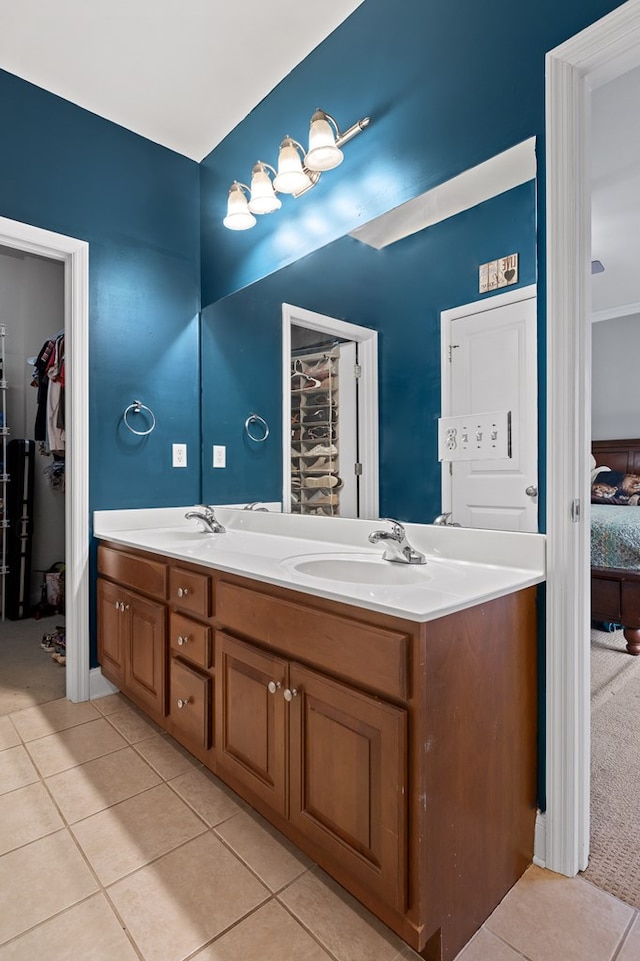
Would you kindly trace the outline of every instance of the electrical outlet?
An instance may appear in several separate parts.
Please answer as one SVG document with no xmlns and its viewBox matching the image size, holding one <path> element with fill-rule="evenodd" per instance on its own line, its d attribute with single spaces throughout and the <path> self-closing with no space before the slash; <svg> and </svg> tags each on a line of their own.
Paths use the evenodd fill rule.
<svg viewBox="0 0 640 961">
<path fill-rule="evenodd" d="M 213 468 L 226 468 L 226 446 L 214 445 L 213 448 Z"/>
<path fill-rule="evenodd" d="M 187 445 L 174 443 L 172 446 L 172 467 L 187 467 Z"/>
</svg>

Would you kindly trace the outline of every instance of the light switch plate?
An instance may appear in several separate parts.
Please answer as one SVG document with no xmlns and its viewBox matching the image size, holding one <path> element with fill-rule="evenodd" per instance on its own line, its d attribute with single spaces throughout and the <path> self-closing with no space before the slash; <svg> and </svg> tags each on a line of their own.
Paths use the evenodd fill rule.
<svg viewBox="0 0 640 961">
<path fill-rule="evenodd" d="M 172 446 L 172 467 L 187 467 L 187 445 L 174 443 Z"/>
<path fill-rule="evenodd" d="M 226 468 L 226 447 L 222 445 L 213 445 L 213 468 Z"/>
<path fill-rule="evenodd" d="M 438 418 L 438 439 L 439 461 L 445 461 L 503 459 L 511 456 L 511 411 L 498 411 Z"/>
</svg>

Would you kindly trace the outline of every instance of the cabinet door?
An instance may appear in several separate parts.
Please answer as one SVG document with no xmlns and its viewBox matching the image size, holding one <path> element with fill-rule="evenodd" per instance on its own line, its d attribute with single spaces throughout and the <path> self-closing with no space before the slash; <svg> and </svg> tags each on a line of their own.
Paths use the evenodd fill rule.
<svg viewBox="0 0 640 961">
<path fill-rule="evenodd" d="M 216 681 L 218 688 L 216 699 L 217 718 L 216 727 L 221 767 L 237 782 L 246 786 L 279 813 L 286 814 L 286 797 L 285 702 L 283 694 L 287 678 L 287 665 L 285 661 L 220 632 L 216 632 Z"/>
<path fill-rule="evenodd" d="M 334 681 L 293 663 L 290 667 L 289 689 L 294 695 L 290 705 L 290 821 L 325 853 L 338 880 L 341 873 L 353 877 L 400 911 L 406 910 L 407 869 L 406 864 L 407 830 L 407 730 L 406 711 Z"/>
<path fill-rule="evenodd" d="M 123 588 L 98 578 L 97 593 L 98 610 L 97 614 L 98 628 L 98 659 L 104 674 L 110 681 L 120 688 L 124 685 L 125 667 L 125 642 L 126 632 L 123 628 L 124 617 L 119 605 L 124 604 L 123 597 L 124 593 Z"/>
<path fill-rule="evenodd" d="M 128 616 L 129 644 L 129 652 L 126 675 L 126 685 L 135 699 L 141 702 L 154 712 L 163 716 L 166 712 L 166 630 L 165 626 L 166 614 L 164 605 L 147 600 L 132 593 L 124 592 L 125 612 Z"/>
</svg>

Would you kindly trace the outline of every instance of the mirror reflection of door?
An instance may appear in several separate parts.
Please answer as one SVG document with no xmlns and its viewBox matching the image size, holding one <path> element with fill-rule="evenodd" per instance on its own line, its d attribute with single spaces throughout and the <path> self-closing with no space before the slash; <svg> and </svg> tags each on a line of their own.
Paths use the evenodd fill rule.
<svg viewBox="0 0 640 961">
<path fill-rule="evenodd" d="M 283 304 L 283 509 L 297 514 L 342 517 L 377 516 L 378 495 L 377 374 L 377 335 L 375 331 L 343 321 Z"/>
<path fill-rule="evenodd" d="M 475 415 L 491 412 L 509 412 L 511 424 L 510 456 L 496 459 L 458 460 L 443 463 L 443 510 L 452 512 L 452 520 L 466 527 L 505 530 L 538 532 L 537 395 L 536 306 L 535 289 L 523 288 L 511 294 L 494 296 L 489 300 L 444 312 L 442 318 L 443 355 L 442 360 L 442 416 Z"/>
</svg>

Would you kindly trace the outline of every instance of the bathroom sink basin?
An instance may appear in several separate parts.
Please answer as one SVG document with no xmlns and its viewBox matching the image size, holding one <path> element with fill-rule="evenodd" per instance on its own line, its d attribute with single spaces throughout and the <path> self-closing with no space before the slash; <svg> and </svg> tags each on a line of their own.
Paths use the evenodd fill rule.
<svg viewBox="0 0 640 961">
<path fill-rule="evenodd" d="M 428 561 L 426 565 L 413 565 L 384 561 L 381 555 L 369 553 L 344 553 L 301 555 L 285 559 L 281 564 L 298 575 L 336 582 L 371 585 L 398 586 L 413 586 L 421 584 L 432 587 L 449 582 L 463 576 L 453 565 L 446 565 L 438 561 Z"/>
</svg>

